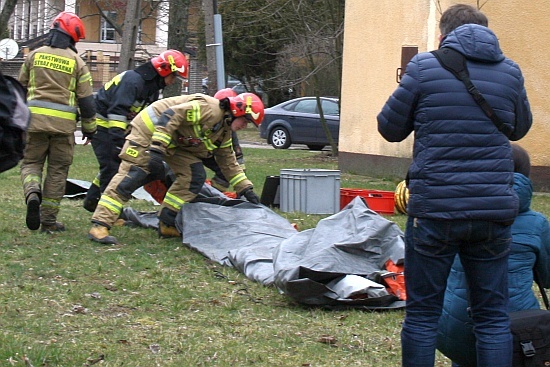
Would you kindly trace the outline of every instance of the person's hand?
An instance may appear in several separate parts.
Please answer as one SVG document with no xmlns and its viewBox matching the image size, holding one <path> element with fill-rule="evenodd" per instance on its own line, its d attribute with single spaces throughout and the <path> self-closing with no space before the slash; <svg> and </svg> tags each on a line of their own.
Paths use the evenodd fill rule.
<svg viewBox="0 0 550 367">
<path fill-rule="evenodd" d="M 135 117 L 137 114 L 138 113 L 134 111 L 130 111 L 126 116 L 126 118 L 128 121 L 132 121 Z"/>
<path fill-rule="evenodd" d="M 83 145 L 87 145 L 90 144 L 93 138 L 96 133 L 95 129 L 93 132 L 83 132 L 82 134 L 84 141 Z"/>
<path fill-rule="evenodd" d="M 239 194 L 239 198 L 240 197 L 244 196 L 248 201 L 254 204 L 258 204 L 260 203 L 260 199 L 257 195 L 253 190 L 252 187 L 249 187 L 245 189 Z"/>
<path fill-rule="evenodd" d="M 162 152 L 158 150 L 154 149 L 149 149 L 150 160 L 149 161 L 148 168 L 151 176 L 159 179 L 163 179 L 165 175 L 164 165 L 163 160 L 164 160 L 164 156 Z"/>
</svg>

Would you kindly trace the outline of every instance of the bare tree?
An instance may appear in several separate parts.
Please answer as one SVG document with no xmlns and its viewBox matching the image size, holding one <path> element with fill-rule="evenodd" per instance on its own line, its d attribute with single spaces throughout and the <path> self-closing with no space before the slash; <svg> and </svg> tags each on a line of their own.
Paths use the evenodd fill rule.
<svg viewBox="0 0 550 367">
<path fill-rule="evenodd" d="M 300 65 L 304 72 L 298 74 L 300 79 L 292 81 L 296 85 L 300 85 L 303 91 L 316 97 L 321 119 L 321 124 L 331 146 L 332 156 L 338 156 L 338 150 L 324 118 L 320 96 L 330 94 L 340 97 L 342 65 L 345 0 L 321 0 L 310 2 L 299 0 L 288 0 L 287 5 L 295 16 L 290 18 L 285 28 L 290 32 L 293 45 L 293 55 L 285 55 L 290 58 L 292 64 Z M 280 58 L 285 63 L 288 67 L 288 59 Z M 327 80 L 330 84 L 326 84 Z"/>
<path fill-rule="evenodd" d="M 8 25 L 9 20 L 14 11 L 15 7 L 17 3 L 17 0 L 6 0 L 2 9 L 0 12 L 0 38 L 5 38 L 9 36 Z"/>
<path fill-rule="evenodd" d="M 250 84 L 251 90 L 254 81 L 262 80 L 264 88 L 270 95 L 268 100 L 273 101 L 305 94 L 319 96 L 323 95 L 340 96 L 340 90 L 342 63 L 345 0 L 225 0 L 219 8 L 224 18 L 224 46 L 226 65 L 229 73 Z M 321 110 L 321 120 L 330 142 L 331 137 Z M 336 145 L 331 143 L 333 155 L 337 154 Z M 246 16 L 243 16 L 242 9 L 247 9 Z"/>
<path fill-rule="evenodd" d="M 189 8 L 190 0 L 170 0 L 169 24 L 168 28 L 169 32 L 168 37 L 168 49 L 176 49 L 183 52 L 185 50 L 187 41 L 189 37 L 188 28 Z M 180 81 L 170 86 L 166 87 L 163 91 L 163 96 L 166 97 L 180 95 L 182 92 L 182 85 Z"/>
<path fill-rule="evenodd" d="M 121 51 L 117 71 L 120 72 L 135 68 L 135 55 L 140 25 L 143 20 L 152 16 L 157 16 L 157 22 L 164 21 L 158 16 L 157 11 L 167 0 L 156 1 L 148 0 L 127 0 L 126 8 L 124 10 L 125 16 L 123 22 L 119 23 L 113 18 L 103 9 L 111 9 L 115 8 L 114 1 L 100 2 L 97 0 L 93 0 L 95 5 L 98 10 L 98 15 L 108 23 L 115 31 L 119 36 L 121 40 Z"/>
<path fill-rule="evenodd" d="M 204 32 L 205 48 L 208 76 L 208 92 L 211 96 L 218 90 L 217 79 L 216 50 L 214 43 L 214 15 L 217 11 L 214 0 L 202 0 L 202 7 L 204 18 Z"/>
<path fill-rule="evenodd" d="M 134 68 L 135 64 L 135 60 L 134 59 L 139 27 L 139 16 L 141 12 L 141 0 L 128 0 L 126 8 L 126 11 L 124 23 L 124 31 L 122 35 L 122 42 L 119 63 L 117 70 L 119 73 Z"/>
</svg>

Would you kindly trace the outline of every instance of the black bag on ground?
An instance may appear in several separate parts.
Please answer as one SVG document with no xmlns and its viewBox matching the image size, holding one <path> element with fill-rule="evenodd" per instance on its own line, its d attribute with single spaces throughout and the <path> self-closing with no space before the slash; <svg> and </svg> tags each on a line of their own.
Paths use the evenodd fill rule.
<svg viewBox="0 0 550 367">
<path fill-rule="evenodd" d="M 550 311 L 542 309 L 529 309 L 510 313 L 511 329 L 513 337 L 513 367 L 537 367 L 550 366 Z"/>
<path fill-rule="evenodd" d="M 0 173 L 15 167 L 22 158 L 25 145 L 26 132 L 30 119 L 30 112 L 26 104 L 26 89 L 15 79 L 9 76 L 5 76 L 0 73 Z"/>
</svg>

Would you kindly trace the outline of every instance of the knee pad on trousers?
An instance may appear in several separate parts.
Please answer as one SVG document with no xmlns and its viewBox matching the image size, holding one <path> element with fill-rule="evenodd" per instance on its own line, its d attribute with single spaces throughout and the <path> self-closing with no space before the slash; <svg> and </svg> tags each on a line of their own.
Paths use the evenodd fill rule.
<svg viewBox="0 0 550 367">
<path fill-rule="evenodd" d="M 124 179 L 117 185 L 116 191 L 122 196 L 127 198 L 131 197 L 132 193 L 144 184 L 148 175 L 146 171 L 137 166 L 132 166 Z"/>
<path fill-rule="evenodd" d="M 165 181 L 165 185 L 169 188 L 173 183 L 176 179 L 176 175 L 174 173 L 165 161 L 164 163 L 165 171 L 165 175 L 164 179 Z"/>
<path fill-rule="evenodd" d="M 206 172 L 202 163 L 203 162 L 197 162 L 199 163 L 194 163 L 190 165 L 191 171 L 191 180 L 189 188 L 189 191 L 197 196 L 199 194 L 206 180 Z"/>
</svg>

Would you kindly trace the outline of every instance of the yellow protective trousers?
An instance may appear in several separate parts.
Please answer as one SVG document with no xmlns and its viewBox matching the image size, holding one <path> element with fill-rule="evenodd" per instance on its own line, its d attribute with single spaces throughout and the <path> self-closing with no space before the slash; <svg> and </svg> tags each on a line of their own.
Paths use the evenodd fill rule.
<svg viewBox="0 0 550 367">
<path fill-rule="evenodd" d="M 42 199 L 40 210 L 41 222 L 45 225 L 51 225 L 55 224 L 59 210 L 60 203 L 65 193 L 66 182 L 70 166 L 73 160 L 75 139 L 73 134 L 57 134 L 45 132 L 28 132 L 27 137 L 27 142 L 21 166 L 21 176 L 25 198 L 32 193 L 37 193 Z M 46 169 L 46 175 L 42 185 L 42 181 L 44 166 Z"/>
<path fill-rule="evenodd" d="M 106 226 L 110 228 L 121 214 L 125 204 L 130 200 L 132 194 L 135 190 L 149 182 L 160 178 L 149 176 L 149 154 L 146 148 L 127 140 L 120 155 L 121 161 L 118 172 L 113 178 L 102 195 L 97 207 L 92 217 L 92 221 Z M 190 153 L 176 148 L 173 155 L 166 156 L 165 161 L 177 178 L 168 190 L 160 208 L 159 213 L 164 208 L 177 213 L 184 204 L 194 200 L 200 191 L 206 179 L 206 173 L 201 160 Z"/>
</svg>

